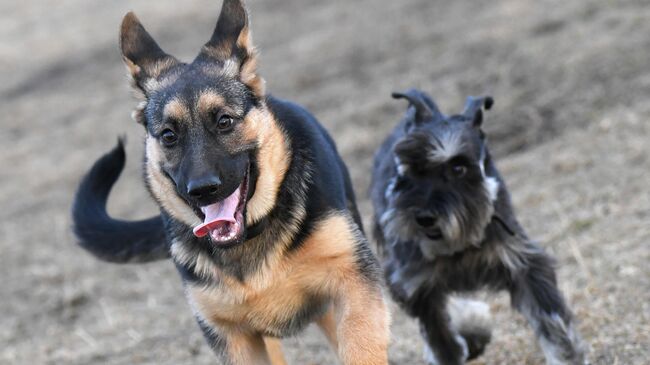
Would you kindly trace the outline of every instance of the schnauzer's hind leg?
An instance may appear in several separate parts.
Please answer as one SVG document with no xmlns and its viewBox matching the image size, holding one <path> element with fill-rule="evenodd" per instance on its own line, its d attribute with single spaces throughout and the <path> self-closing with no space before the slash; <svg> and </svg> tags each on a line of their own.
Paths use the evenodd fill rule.
<svg viewBox="0 0 650 365">
<path fill-rule="evenodd" d="M 587 363 L 581 338 L 572 323 L 572 316 L 558 288 L 551 258 L 542 252 L 530 255 L 527 259 L 528 267 L 515 277 L 510 291 L 513 305 L 525 316 L 534 329 L 543 352 L 549 365 L 578 364 L 582 365 Z"/>
</svg>

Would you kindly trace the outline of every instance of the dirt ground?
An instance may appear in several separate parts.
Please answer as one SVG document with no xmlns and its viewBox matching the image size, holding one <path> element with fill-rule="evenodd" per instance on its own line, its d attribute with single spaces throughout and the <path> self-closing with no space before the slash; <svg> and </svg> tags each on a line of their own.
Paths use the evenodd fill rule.
<svg viewBox="0 0 650 365">
<path fill-rule="evenodd" d="M 372 153 L 403 112 L 405 104 L 390 99 L 389 92 L 415 86 L 430 92 L 446 112 L 458 111 L 466 95 L 490 93 L 497 103 L 486 123 L 493 152 L 510 187 L 521 219 L 531 234 L 559 259 L 559 281 L 577 316 L 580 329 L 591 348 L 590 358 L 594 364 L 647 364 L 650 351 L 650 105 L 650 8 L 646 0 L 531 1 L 412 0 L 392 1 L 249 0 L 253 33 L 261 52 L 261 71 L 272 94 L 306 105 L 332 133 L 352 173 L 366 224 L 371 213 L 366 193 Z M 214 364 L 216 359 L 204 343 L 183 296 L 179 278 L 170 262 L 121 266 L 99 262 L 78 248 L 70 231 L 69 208 L 77 182 L 95 158 L 111 147 L 120 133 L 128 135 L 129 164 L 110 201 L 110 212 L 122 218 L 142 218 L 156 211 L 141 182 L 142 129 L 128 117 L 136 102 L 130 95 L 117 47 L 117 32 L 122 15 L 132 8 L 167 51 L 189 61 L 210 36 L 220 5 L 219 1 L 94 2 L 72 0 L 56 2 L 2 1 L 0 7 L 0 223 L 0 364 Z M 507 295 L 488 296 L 495 318 L 495 337 L 486 354 L 472 364 L 543 364 L 543 357 L 523 319 L 509 309 Z M 394 307 L 393 340 L 389 353 L 393 364 L 423 364 L 422 347 L 415 324 Z M 283 342 L 292 364 L 328 364 L 336 363 L 321 334 L 311 327 L 304 334 Z"/>
</svg>

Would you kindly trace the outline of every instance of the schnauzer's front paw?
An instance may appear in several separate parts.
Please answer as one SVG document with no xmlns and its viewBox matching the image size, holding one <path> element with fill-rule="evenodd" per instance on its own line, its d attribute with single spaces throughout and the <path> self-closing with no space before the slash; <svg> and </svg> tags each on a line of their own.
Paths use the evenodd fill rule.
<svg viewBox="0 0 650 365">
<path fill-rule="evenodd" d="M 489 333 L 477 333 L 475 334 L 471 334 L 463 335 L 467 345 L 468 352 L 467 361 L 472 360 L 482 355 L 486 349 L 487 345 L 490 341 L 491 337 Z"/>
</svg>

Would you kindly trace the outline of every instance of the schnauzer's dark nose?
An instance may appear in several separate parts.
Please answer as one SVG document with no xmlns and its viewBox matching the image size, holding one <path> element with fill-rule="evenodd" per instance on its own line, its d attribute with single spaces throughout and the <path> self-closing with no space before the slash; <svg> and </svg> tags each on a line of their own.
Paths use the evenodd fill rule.
<svg viewBox="0 0 650 365">
<path fill-rule="evenodd" d="M 192 180 L 188 183 L 187 188 L 187 192 L 192 198 L 197 199 L 204 199 L 216 194 L 220 185 L 221 185 L 221 180 L 216 176 L 209 176 L 201 178 Z"/>
<path fill-rule="evenodd" d="M 437 219 L 436 218 L 432 212 L 428 211 L 418 211 L 415 215 L 415 219 L 417 224 L 423 227 L 428 228 L 429 228 L 435 225 Z"/>
</svg>

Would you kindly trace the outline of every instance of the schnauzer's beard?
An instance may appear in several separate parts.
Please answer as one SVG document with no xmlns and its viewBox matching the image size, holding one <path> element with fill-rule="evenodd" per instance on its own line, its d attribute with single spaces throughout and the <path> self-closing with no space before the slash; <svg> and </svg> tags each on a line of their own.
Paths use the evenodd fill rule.
<svg viewBox="0 0 650 365">
<path fill-rule="evenodd" d="M 412 203 L 417 200 L 417 191 L 414 197 L 409 196 L 409 192 L 398 191 L 394 189 L 395 181 L 391 182 L 386 192 L 388 208 L 380 218 L 380 222 L 386 236 L 392 244 L 408 241 L 417 242 L 425 258 L 431 260 L 438 256 L 448 256 L 473 246 L 477 248 L 484 239 L 485 229 L 490 222 L 494 212 L 495 188 L 493 178 L 487 177 L 474 191 L 446 191 L 434 197 L 435 203 L 425 207 L 414 207 Z M 419 208 L 426 208 L 432 211 L 437 218 L 436 227 L 442 234 L 441 239 L 433 239 L 427 236 L 427 230 L 418 224 L 415 219 L 415 211 Z"/>
</svg>

